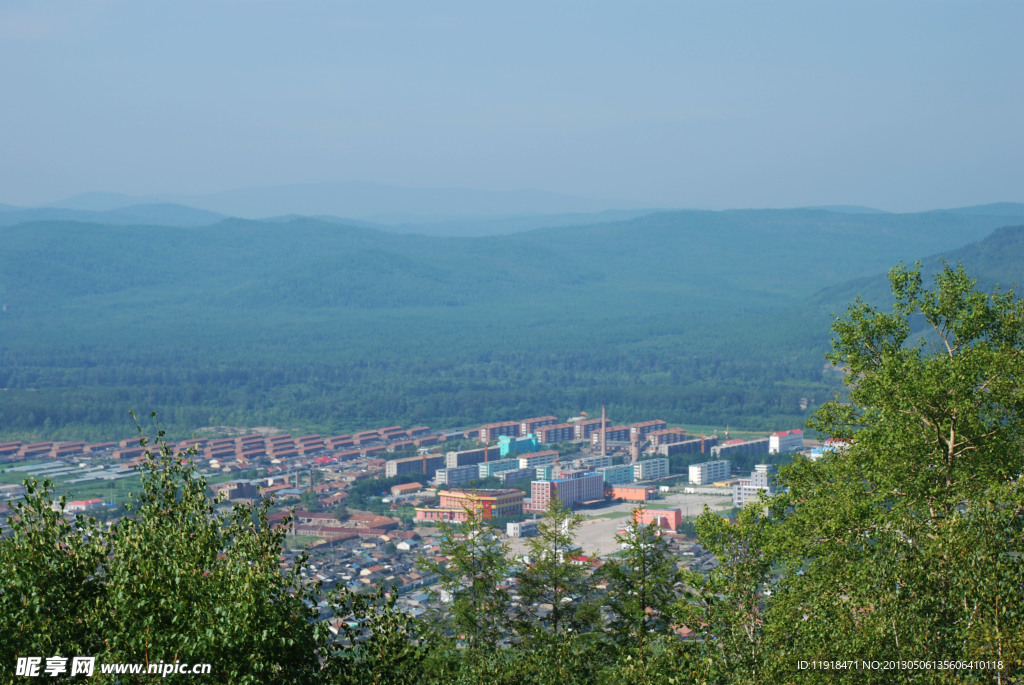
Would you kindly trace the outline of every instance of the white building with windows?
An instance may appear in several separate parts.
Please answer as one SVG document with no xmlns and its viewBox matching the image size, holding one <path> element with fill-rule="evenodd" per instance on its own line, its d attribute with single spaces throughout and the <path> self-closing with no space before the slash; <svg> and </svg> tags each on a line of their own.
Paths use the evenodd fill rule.
<svg viewBox="0 0 1024 685">
<path fill-rule="evenodd" d="M 637 462 L 633 464 L 634 472 L 634 482 L 638 482 L 656 479 L 669 476 L 669 462 L 667 458 L 655 458 Z"/>
<path fill-rule="evenodd" d="M 803 431 L 799 429 L 794 429 L 790 430 L 773 433 L 769 437 L 769 454 L 792 452 L 797 452 L 802 450 L 804 446 L 803 439 Z"/>
<path fill-rule="evenodd" d="M 763 492 L 769 496 L 775 493 L 774 483 L 775 473 L 775 465 L 758 464 L 748 479 L 742 479 L 733 486 L 733 504 L 737 507 L 742 507 L 748 502 L 757 500 L 759 493 Z"/>
<path fill-rule="evenodd" d="M 689 465 L 689 485 L 709 485 L 717 481 L 725 480 L 729 478 L 731 474 L 731 462 L 728 460 L 717 460 Z"/>
</svg>

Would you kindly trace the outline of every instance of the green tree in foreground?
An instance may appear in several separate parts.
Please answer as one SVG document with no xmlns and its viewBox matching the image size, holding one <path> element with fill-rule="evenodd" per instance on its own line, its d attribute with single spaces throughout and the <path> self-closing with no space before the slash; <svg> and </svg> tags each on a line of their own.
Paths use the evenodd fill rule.
<svg viewBox="0 0 1024 685">
<path fill-rule="evenodd" d="M 539 682 L 580 683 L 591 682 L 600 646 L 596 629 L 600 621 L 599 608 L 595 602 L 593 576 L 589 565 L 583 559 L 574 539 L 583 520 L 557 498 L 553 496 L 544 515 L 537 523 L 537 534 L 526 541 L 528 559 L 517 573 L 520 604 L 518 611 L 517 630 L 520 636 L 517 647 L 528 660 Z"/>
<path fill-rule="evenodd" d="M 672 554 L 657 522 L 641 523 L 646 510 L 642 505 L 633 510 L 632 517 L 622 533 L 615 535 L 623 549 L 619 559 L 610 559 L 601 569 L 601 576 L 607 583 L 606 603 L 611 612 L 608 629 L 621 657 L 617 677 L 632 682 L 655 682 L 654 656 L 663 650 L 666 637 L 671 636 L 675 625 L 675 606 L 678 599 L 678 585 L 682 579 L 678 569 L 676 557 Z"/>
<path fill-rule="evenodd" d="M 92 655 L 103 649 L 101 635 L 90 628 L 104 599 L 105 589 L 101 578 L 95 574 L 109 552 L 98 522 L 79 515 L 71 522 L 64 517 L 65 499 L 61 498 L 54 509 L 52 483 L 29 480 L 26 484 L 28 491 L 23 500 L 13 505 L 9 535 L 0 538 L 0 673 L 5 681 L 13 680 L 16 658 L 29 656 Z"/>
<path fill-rule="evenodd" d="M 891 314 L 857 301 L 836 325 L 831 361 L 846 368 L 850 402 L 824 405 L 811 422 L 813 427 L 846 443 L 817 463 L 802 459 L 781 470 L 778 483 L 784 489 L 770 500 L 762 513 L 747 512 L 731 527 L 707 512 L 698 525 L 702 540 L 722 561 L 705 586 L 706 620 L 718 639 L 715 653 L 740 676 L 762 681 L 861 682 L 1005 682 L 1024 674 L 1024 498 L 1020 486 L 1024 421 L 1024 306 L 1010 294 L 977 292 L 963 269 L 946 267 L 936 276 L 934 289 L 925 289 L 919 269 L 896 268 L 889 274 L 896 303 Z M 797 671 L 798 661 L 833 660 L 960 660 L 1003 663 L 1001 675 L 991 668 L 953 671 L 934 668 L 887 671 Z"/>
<path fill-rule="evenodd" d="M 331 654 L 320 674 L 320 680 L 338 685 L 404 685 L 417 682 L 428 682 L 426 659 L 434 645 L 425 626 L 396 607 L 394 594 L 386 595 L 382 588 L 370 596 L 360 596 L 344 587 L 331 593 L 330 602 L 335 613 L 342 621 L 339 648 Z"/>
<path fill-rule="evenodd" d="M 596 618 L 591 596 L 593 584 L 590 569 L 577 558 L 582 554 L 575 542 L 575 536 L 583 520 L 581 516 L 575 514 L 557 498 L 553 497 L 545 514 L 537 523 L 537 535 L 528 539 L 526 544 L 529 561 L 518 573 L 518 591 L 523 609 L 521 625 L 526 632 L 541 631 L 557 636 L 572 630 L 578 631 L 593 629 Z"/>
<path fill-rule="evenodd" d="M 437 577 L 440 590 L 434 595 L 444 608 L 428 616 L 434 627 L 436 648 L 431 655 L 431 666 L 441 682 L 468 682 L 495 681 L 501 670 L 496 658 L 500 643 L 510 636 L 510 612 L 511 598 L 506 581 L 510 574 L 507 543 L 502 543 L 484 519 L 478 507 L 468 507 L 466 511 L 467 519 L 459 524 L 442 523 L 439 560 L 421 559 L 420 565 L 423 570 Z"/>
<path fill-rule="evenodd" d="M 318 673 L 324 637 L 316 609 L 319 591 L 301 579 L 302 558 L 285 574 L 279 565 L 285 530 L 270 527 L 267 501 L 259 507 L 237 505 L 225 514 L 207 494 L 206 483 L 184 454 L 175 454 L 160 441 L 156 453 L 149 453 L 142 467 L 142 493 L 132 495 L 124 516 L 106 531 L 82 516 L 70 523 L 50 507 L 50 490 L 33 488 L 12 524 L 12 534 L 0 540 L 0 673 L 11 677 L 17 656 L 95 656 L 97 663 L 211 663 L 211 676 L 190 676 L 190 682 L 243 683 L 304 682 Z"/>
</svg>

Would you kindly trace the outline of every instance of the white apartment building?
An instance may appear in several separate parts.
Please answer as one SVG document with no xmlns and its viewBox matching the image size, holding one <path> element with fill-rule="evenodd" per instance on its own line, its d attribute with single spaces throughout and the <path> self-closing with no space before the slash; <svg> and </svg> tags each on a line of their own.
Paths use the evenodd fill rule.
<svg viewBox="0 0 1024 685">
<path fill-rule="evenodd" d="M 669 476 L 669 462 L 667 458 L 655 458 L 637 462 L 633 465 L 634 469 L 634 482 L 638 482 L 656 479 Z"/>
<path fill-rule="evenodd" d="M 749 479 L 742 479 L 733 486 L 733 504 L 737 507 L 742 507 L 747 503 L 758 499 L 759 493 L 763 492 L 769 496 L 775 493 L 774 483 L 775 473 L 774 465 L 756 465 Z"/>
<path fill-rule="evenodd" d="M 728 460 L 719 460 L 689 465 L 689 485 L 708 485 L 721 480 L 725 480 L 729 478 L 731 474 L 731 462 Z"/>
</svg>

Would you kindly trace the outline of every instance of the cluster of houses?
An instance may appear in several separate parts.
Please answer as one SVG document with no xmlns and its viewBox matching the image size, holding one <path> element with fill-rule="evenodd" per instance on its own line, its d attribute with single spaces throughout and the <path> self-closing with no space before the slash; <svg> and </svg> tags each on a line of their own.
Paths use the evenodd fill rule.
<svg viewBox="0 0 1024 685">
<path fill-rule="evenodd" d="M 271 520 L 299 538 L 311 541 L 314 563 L 307 571 L 328 588 L 338 583 L 356 589 L 386 584 L 400 593 L 402 607 L 415 614 L 427 607 L 425 588 L 435 581 L 415 566 L 416 557 L 436 558 L 440 548 L 430 522 L 464 520 L 471 511 L 484 518 L 507 520 L 506 533 L 514 537 L 529 535 L 534 524 L 525 518 L 544 511 L 554 497 L 575 509 L 614 500 L 645 502 L 658 498 L 660 481 L 670 476 L 670 459 L 683 454 L 689 461 L 704 458 L 688 468 L 691 487 L 730 487 L 738 507 L 773 487 L 773 468 L 757 466 L 749 478 L 734 478 L 729 461 L 733 456 L 756 456 L 803 449 L 803 434 L 796 429 L 753 440 L 721 440 L 716 436 L 692 435 L 659 419 L 623 425 L 583 415 L 562 421 L 552 415 L 498 422 L 462 431 L 434 431 L 426 426 L 393 426 L 333 436 L 248 434 L 227 438 L 196 438 L 169 445 L 195 463 L 211 484 L 211 493 L 226 503 L 256 502 L 272 494 L 278 506 Z M 92 444 L 77 442 L 0 443 L 0 467 L 25 469 L 24 474 L 55 474 L 67 486 L 131 477 L 146 452 L 136 439 Z M 377 495 L 385 514 L 345 509 L 352 485 L 364 480 L 393 478 Z M 642 523 L 654 522 L 669 535 L 678 531 L 682 522 L 680 509 L 648 509 Z M 11 509 L 5 501 L 25 494 L 21 485 L 0 485 L 0 524 Z M 88 512 L 111 504 L 95 497 L 68 502 L 66 513 Z M 706 563 L 698 547 L 679 543 L 695 564 Z M 478 441 L 473 448 L 443 450 L 450 440 Z M 417 527 L 397 513 L 413 511 Z M 286 566 L 295 562 L 290 551 L 281 560 Z M 560 448 L 566 442 L 577 443 L 570 451 Z M 487 488 L 474 485 L 487 479 Z M 14 463 L 29 460 L 27 467 Z"/>
</svg>

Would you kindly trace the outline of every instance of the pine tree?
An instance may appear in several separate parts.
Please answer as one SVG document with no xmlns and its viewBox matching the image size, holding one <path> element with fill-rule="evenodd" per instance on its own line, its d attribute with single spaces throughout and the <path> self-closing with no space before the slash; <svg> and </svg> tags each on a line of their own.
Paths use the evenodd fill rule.
<svg viewBox="0 0 1024 685">
<path fill-rule="evenodd" d="M 540 679 L 558 683 L 590 682 L 595 669 L 597 643 L 594 631 L 599 621 L 598 607 L 595 601 L 593 575 L 589 565 L 580 559 L 581 553 L 574 539 L 583 519 L 554 497 L 537 525 L 537 535 L 527 540 L 527 560 L 517 574 L 517 590 L 520 600 L 517 627 L 520 637 L 516 647 L 521 653 L 526 670 L 533 670 Z"/>
<path fill-rule="evenodd" d="M 436 576 L 438 589 L 433 595 L 442 608 L 427 617 L 435 629 L 434 643 L 440 645 L 445 637 L 454 639 L 461 652 L 455 659 L 455 674 L 445 674 L 445 669 L 450 669 L 452 660 L 441 654 L 432 654 L 433 667 L 440 669 L 446 680 L 464 678 L 471 682 L 487 678 L 487 673 L 495 668 L 496 647 L 510 637 L 511 597 L 507 583 L 510 573 L 507 544 L 500 541 L 494 530 L 485 523 L 479 508 L 470 506 L 466 510 L 466 520 L 458 524 L 442 523 L 439 559 L 421 559 L 419 565 L 425 571 Z"/>
<path fill-rule="evenodd" d="M 607 582 L 607 606 L 612 611 L 608 627 L 624 657 L 633 660 L 641 673 L 645 673 L 652 647 L 657 637 L 671 634 L 675 623 L 674 612 L 679 593 L 681 580 L 676 558 L 672 554 L 657 522 L 641 523 L 646 510 L 642 505 L 633 510 L 632 518 L 616 539 L 623 548 L 620 558 L 608 560 L 601 570 L 603 579 Z"/>
<path fill-rule="evenodd" d="M 581 551 L 574 541 L 576 533 L 582 523 L 582 517 L 575 514 L 555 496 L 537 526 L 537 535 L 528 539 L 527 546 L 529 560 L 518 574 L 518 593 L 522 602 L 521 623 L 526 631 L 541 630 L 558 636 L 568 630 L 587 630 L 592 627 L 594 618 L 592 600 L 593 579 L 589 566 L 578 560 Z"/>
</svg>

